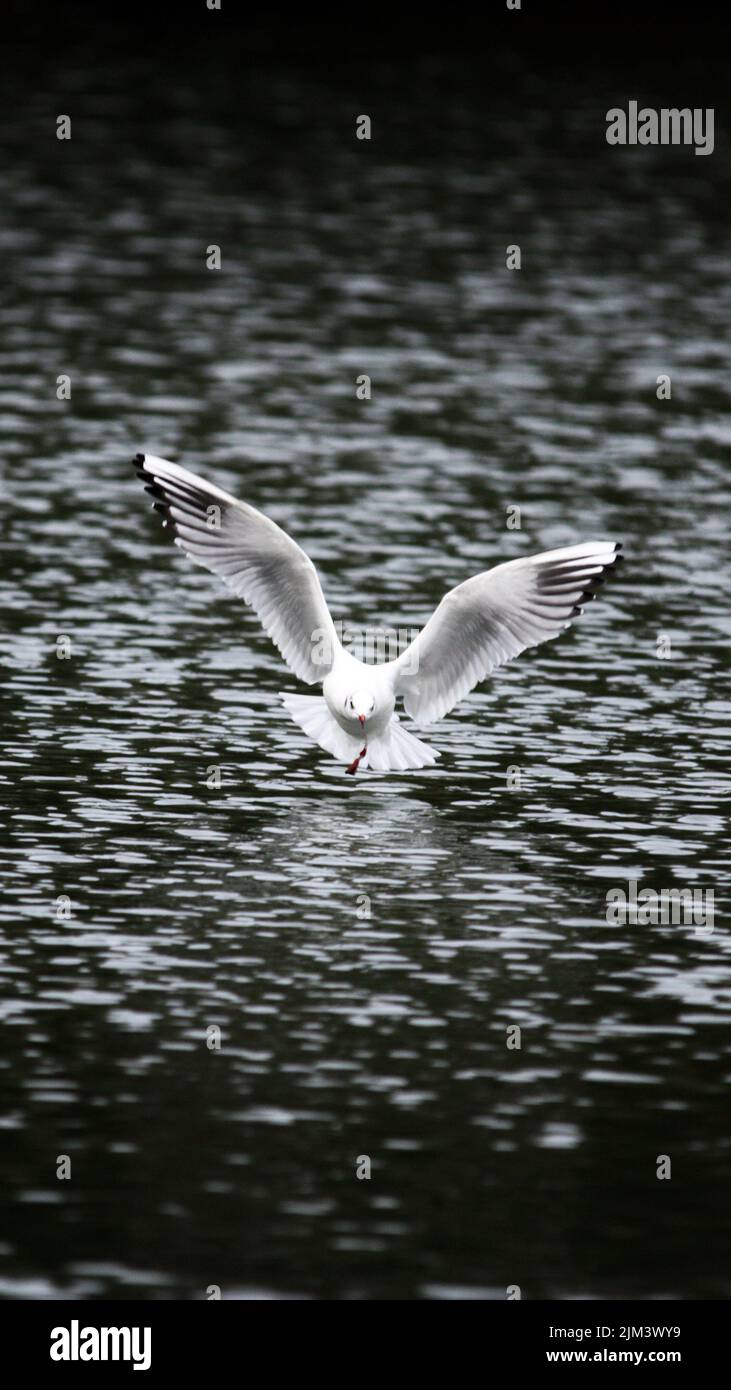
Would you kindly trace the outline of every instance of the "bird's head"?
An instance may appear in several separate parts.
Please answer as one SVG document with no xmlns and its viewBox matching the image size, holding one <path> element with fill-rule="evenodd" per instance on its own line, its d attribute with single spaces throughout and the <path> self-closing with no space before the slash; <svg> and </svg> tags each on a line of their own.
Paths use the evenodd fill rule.
<svg viewBox="0 0 731 1390">
<path fill-rule="evenodd" d="M 358 720 L 363 729 L 366 721 L 373 713 L 375 709 L 375 698 L 371 693 L 357 690 L 347 696 L 345 703 L 345 714 L 349 718 Z"/>
</svg>

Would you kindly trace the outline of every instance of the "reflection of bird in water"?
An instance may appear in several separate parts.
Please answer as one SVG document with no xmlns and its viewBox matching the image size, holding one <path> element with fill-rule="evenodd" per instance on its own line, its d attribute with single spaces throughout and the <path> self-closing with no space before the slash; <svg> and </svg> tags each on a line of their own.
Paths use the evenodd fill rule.
<svg viewBox="0 0 731 1390">
<path fill-rule="evenodd" d="M 620 543 L 589 542 L 510 561 L 467 580 L 447 593 L 420 634 L 396 660 L 366 665 L 344 649 L 336 633 L 313 563 L 285 531 L 264 515 L 178 465 L 150 455 L 137 454 L 135 465 L 165 522 L 174 528 L 176 542 L 198 563 L 216 573 L 253 608 L 294 674 L 308 684 L 322 683 L 322 696 L 282 695 L 285 707 L 304 732 L 355 774 L 360 764 L 379 771 L 420 768 L 434 763 L 439 754 L 403 727 L 395 710 L 396 699 L 402 696 L 406 713 L 419 723 L 430 723 L 443 717 L 496 667 L 566 629 L 620 555 Z"/>
</svg>

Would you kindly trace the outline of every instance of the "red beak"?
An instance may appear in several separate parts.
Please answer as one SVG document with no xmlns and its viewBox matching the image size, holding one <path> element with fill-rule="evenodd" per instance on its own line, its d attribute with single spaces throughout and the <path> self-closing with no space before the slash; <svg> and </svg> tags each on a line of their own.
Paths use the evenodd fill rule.
<svg viewBox="0 0 731 1390">
<path fill-rule="evenodd" d="M 364 715 L 358 715 L 358 719 L 360 724 L 363 729 L 365 726 L 366 719 Z"/>
</svg>

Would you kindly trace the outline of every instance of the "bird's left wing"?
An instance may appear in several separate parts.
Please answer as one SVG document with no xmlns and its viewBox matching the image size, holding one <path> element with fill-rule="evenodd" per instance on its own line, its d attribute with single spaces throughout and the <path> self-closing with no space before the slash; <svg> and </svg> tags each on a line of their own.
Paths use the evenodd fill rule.
<svg viewBox="0 0 731 1390">
<path fill-rule="evenodd" d="M 232 590 L 254 608 L 263 626 L 296 676 L 310 685 L 323 680 L 331 668 L 339 643 L 314 565 L 292 538 L 270 518 L 178 465 L 148 454 L 138 454 L 133 462 L 165 523 L 172 527 L 176 541 L 194 561 L 221 576 Z"/>
<path fill-rule="evenodd" d="M 581 604 L 592 597 L 606 570 L 620 559 L 621 543 L 599 542 L 566 547 L 504 563 L 470 579 L 448 592 L 417 638 L 396 662 L 396 693 L 403 695 L 406 712 L 421 723 L 430 723 L 443 717 L 495 668 L 517 656 L 527 648 L 558 636 L 582 610 Z"/>
</svg>

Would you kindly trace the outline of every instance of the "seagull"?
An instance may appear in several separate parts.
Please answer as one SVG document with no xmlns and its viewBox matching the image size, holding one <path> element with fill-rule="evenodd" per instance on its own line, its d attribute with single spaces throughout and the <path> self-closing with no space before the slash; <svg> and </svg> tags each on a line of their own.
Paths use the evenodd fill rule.
<svg viewBox="0 0 731 1390">
<path fill-rule="evenodd" d="M 419 769 L 434 764 L 439 753 L 403 727 L 394 705 L 402 697 L 405 711 L 419 725 L 439 720 L 497 667 L 568 628 L 621 557 L 621 542 L 598 541 L 578 544 L 508 561 L 462 582 L 446 594 L 418 636 L 398 658 L 376 664 L 362 663 L 341 645 L 313 563 L 295 541 L 266 515 L 175 463 L 147 454 L 136 454 L 133 463 L 165 525 L 171 527 L 176 542 L 192 560 L 216 574 L 252 608 L 294 675 L 308 685 L 322 684 L 322 696 L 279 693 L 289 714 L 306 734 L 354 775 L 360 766 L 379 771 Z"/>
</svg>

